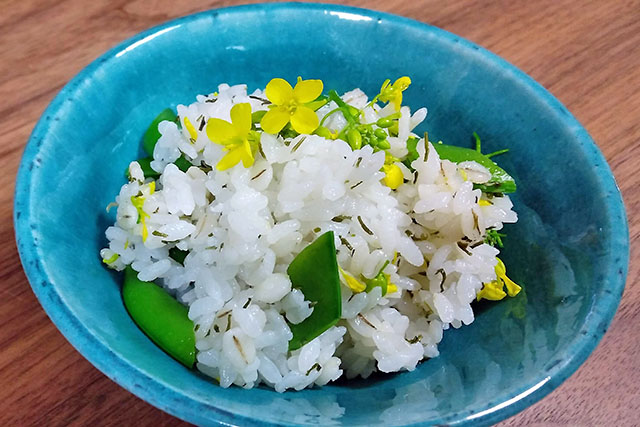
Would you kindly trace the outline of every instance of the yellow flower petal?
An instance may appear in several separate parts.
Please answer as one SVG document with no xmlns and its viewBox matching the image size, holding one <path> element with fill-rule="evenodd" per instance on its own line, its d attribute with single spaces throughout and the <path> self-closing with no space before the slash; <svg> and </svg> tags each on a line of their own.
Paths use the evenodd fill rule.
<svg viewBox="0 0 640 427">
<path fill-rule="evenodd" d="M 245 134 L 249 132 L 251 128 L 251 107 L 249 103 L 241 103 L 233 106 L 230 112 L 231 122 L 233 126 L 238 134 Z"/>
<path fill-rule="evenodd" d="M 355 278 L 346 272 L 340 267 L 339 268 L 345 283 L 354 293 L 358 293 L 362 292 L 366 289 L 366 285 Z"/>
<path fill-rule="evenodd" d="M 265 93 L 267 97 L 272 103 L 276 105 L 280 105 L 288 103 L 293 97 L 293 89 L 289 83 L 285 80 L 280 78 L 273 78 L 267 85 L 265 89 Z"/>
<path fill-rule="evenodd" d="M 392 283 L 389 283 L 387 287 L 387 294 L 392 294 L 398 291 L 398 289 L 396 285 Z"/>
<path fill-rule="evenodd" d="M 478 201 L 478 205 L 481 206 L 490 206 L 493 204 L 489 201 L 484 199 L 481 199 Z"/>
<path fill-rule="evenodd" d="M 236 130 L 232 124 L 224 120 L 216 118 L 212 118 L 207 122 L 206 131 L 207 135 L 211 141 L 220 144 L 225 145 L 232 142 L 232 141 L 237 135 Z"/>
<path fill-rule="evenodd" d="M 495 267 L 494 269 L 497 275 L 500 276 L 506 274 L 506 267 L 501 259 L 496 257 L 497 262 Z"/>
<path fill-rule="evenodd" d="M 319 120 L 315 112 L 309 108 L 304 106 L 298 106 L 295 112 L 291 117 L 291 125 L 295 131 L 301 134 L 310 134 L 317 128 L 319 124 Z"/>
<path fill-rule="evenodd" d="M 146 242 L 147 238 L 148 238 L 148 229 L 146 225 L 145 219 L 146 218 L 142 217 L 141 226 L 142 224 L 142 239 L 143 243 Z"/>
<path fill-rule="evenodd" d="M 313 101 L 322 93 L 323 88 L 323 84 L 322 80 L 313 79 L 309 80 L 302 80 L 298 82 L 293 90 L 293 97 L 298 103 L 303 104 Z"/>
<path fill-rule="evenodd" d="M 393 164 L 383 166 L 383 171 L 385 174 L 384 183 L 390 188 L 394 190 L 398 188 L 404 181 L 402 171 L 398 165 L 394 164 Z"/>
<path fill-rule="evenodd" d="M 184 116 L 184 123 L 185 127 L 188 132 L 191 139 L 195 141 L 196 140 L 198 135 L 196 130 L 192 123 L 191 122 L 188 117 Z"/>
<path fill-rule="evenodd" d="M 263 117 L 260 122 L 262 130 L 268 133 L 272 134 L 276 134 L 281 131 L 284 127 L 289 121 L 291 116 L 286 108 L 277 106 L 270 109 Z"/>
<path fill-rule="evenodd" d="M 391 102 L 394 106 L 396 111 L 399 111 L 401 106 L 403 97 L 402 92 L 408 88 L 411 83 L 411 78 L 404 76 L 399 78 L 391 85 L 389 85 L 389 80 L 385 80 L 382 86 L 379 96 L 380 101 L 385 102 Z"/>
<path fill-rule="evenodd" d="M 505 276 L 501 277 L 507 289 L 507 292 L 510 297 L 513 297 L 519 294 L 521 290 L 521 287 L 514 282 L 505 275 Z"/>
<path fill-rule="evenodd" d="M 506 295 L 502 288 L 503 288 L 502 283 L 496 280 L 488 283 L 484 283 L 483 287 L 477 294 L 477 301 L 481 300 L 482 298 L 495 301 L 503 299 Z"/>
<path fill-rule="evenodd" d="M 394 105 L 395 111 L 400 111 L 403 97 L 402 92 L 398 92 L 392 97 L 391 102 Z"/>
<path fill-rule="evenodd" d="M 225 155 L 216 165 L 216 170 L 223 171 L 233 167 L 237 164 L 242 161 L 244 153 L 242 149 L 242 145 L 240 145 L 232 149 L 228 152 Z"/>
<path fill-rule="evenodd" d="M 507 292 L 510 297 L 514 297 L 521 291 L 521 287 L 514 282 L 506 276 L 506 267 L 503 262 L 503 261 L 497 258 L 497 264 L 495 268 L 496 273 L 499 279 L 503 281 L 507 289 Z"/>
<path fill-rule="evenodd" d="M 392 85 L 394 89 L 401 91 L 403 91 L 407 89 L 411 83 L 411 79 L 407 76 L 405 76 L 398 78 Z"/>
<path fill-rule="evenodd" d="M 120 255 L 116 253 L 112 253 L 114 254 L 110 257 L 105 259 L 105 258 L 102 259 L 103 263 L 104 263 L 108 265 L 113 263 L 118 259 Z"/>
<path fill-rule="evenodd" d="M 246 139 L 237 149 L 242 153 L 240 153 L 243 165 L 246 169 L 252 166 L 255 160 L 252 152 L 250 143 Z"/>
</svg>

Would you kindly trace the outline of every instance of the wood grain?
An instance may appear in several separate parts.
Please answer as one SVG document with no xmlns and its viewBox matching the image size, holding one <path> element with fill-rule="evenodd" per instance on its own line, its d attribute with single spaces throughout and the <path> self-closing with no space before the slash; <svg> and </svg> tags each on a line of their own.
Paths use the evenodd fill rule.
<svg viewBox="0 0 640 427">
<path fill-rule="evenodd" d="M 640 402 L 640 296 L 638 273 L 640 266 L 640 181 L 637 164 L 640 160 L 640 1 L 631 1 L 471 1 L 354 0 L 347 3 L 403 15 L 435 25 L 481 44 L 524 70 L 558 97 L 591 133 L 611 165 L 625 199 L 630 226 L 631 256 L 626 292 L 610 329 L 588 361 L 564 384 L 535 405 L 500 424 L 505 426 L 592 425 L 637 425 Z M 184 423 L 160 411 L 122 389 L 90 365 L 71 347 L 48 319 L 32 293 L 19 262 L 12 223 L 13 187 L 20 156 L 35 122 L 58 90 L 73 76 L 102 52 L 135 33 L 171 18 L 206 9 L 240 3 L 235 1 L 103 0 L 0 0 L 0 189 L 0 256 L 0 383 L 0 425 L 179 425 Z"/>
</svg>

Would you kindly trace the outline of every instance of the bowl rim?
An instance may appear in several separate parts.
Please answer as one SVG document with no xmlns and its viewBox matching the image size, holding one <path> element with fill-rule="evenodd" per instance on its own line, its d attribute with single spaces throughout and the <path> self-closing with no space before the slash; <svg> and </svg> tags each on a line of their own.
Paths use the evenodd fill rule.
<svg viewBox="0 0 640 427">
<path fill-rule="evenodd" d="M 576 371 L 594 349 L 606 331 L 616 311 L 626 282 L 629 254 L 629 241 L 628 226 L 623 200 L 610 168 L 601 152 L 585 129 L 554 96 L 532 78 L 515 66 L 484 48 L 459 36 L 434 26 L 405 17 L 357 7 L 318 3 L 259 3 L 207 10 L 171 20 L 143 31 L 121 42 L 94 60 L 69 81 L 58 93 L 42 114 L 30 136 L 23 153 L 16 179 L 13 219 L 18 250 L 27 278 L 42 307 L 64 337 L 93 365 L 108 377 L 133 394 L 164 411 L 184 420 L 200 424 L 250 424 L 273 425 L 241 414 L 236 414 L 206 402 L 198 400 L 156 379 L 110 350 L 101 339 L 86 329 L 68 306 L 49 278 L 40 256 L 34 228 L 30 220 L 32 168 L 38 166 L 37 155 L 50 127 L 50 122 L 65 101 L 83 81 L 89 79 L 103 64 L 112 60 L 121 52 L 150 40 L 155 36 L 175 29 L 187 23 L 220 14 L 240 14 L 257 10 L 269 13 L 312 10 L 334 12 L 383 20 L 395 25 L 407 27 L 458 43 L 463 49 L 472 49 L 486 61 L 512 74 L 514 78 L 531 90 L 535 96 L 554 109 L 566 126 L 570 126 L 588 161 L 599 166 L 597 173 L 598 183 L 611 197 L 604 207 L 612 225 L 610 249 L 623 257 L 618 264 L 610 263 L 603 287 L 611 291 L 598 300 L 579 331 L 567 347 L 568 358 L 554 361 L 538 377 L 538 381 L 522 385 L 511 398 L 500 402 L 489 402 L 479 411 L 466 410 L 433 422 L 452 425 L 473 424 L 491 424 L 515 414 L 544 397 Z"/>
</svg>

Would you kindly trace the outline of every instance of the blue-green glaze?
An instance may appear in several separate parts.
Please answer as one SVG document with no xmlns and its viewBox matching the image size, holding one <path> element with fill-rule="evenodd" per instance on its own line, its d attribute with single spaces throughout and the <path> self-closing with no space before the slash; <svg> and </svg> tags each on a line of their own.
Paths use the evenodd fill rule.
<svg viewBox="0 0 640 427">
<path fill-rule="evenodd" d="M 585 130 L 553 96 L 518 69 L 478 46 L 445 31 L 401 17 L 354 8 L 309 4 L 264 4 L 209 11 L 173 21 L 140 34 L 104 54 L 73 79 L 48 106 L 27 144 L 17 179 L 14 216 L 19 251 L 27 276 L 44 309 L 63 334 L 87 359 L 117 383 L 156 406 L 183 419 L 202 425 L 221 423 L 248 425 L 289 424 L 490 424 L 518 412 L 551 391 L 575 371 L 595 347 L 612 319 L 624 287 L 628 261 L 628 231 L 623 203 L 607 163 Z M 120 299 L 120 277 L 105 269 L 97 253 L 105 242 L 103 232 L 114 216 L 104 211 L 123 182 L 122 172 L 129 161 L 140 155 L 140 138 L 149 122 L 165 107 L 193 101 L 196 94 L 214 91 L 219 83 L 248 83 L 250 88 L 262 87 L 275 75 L 292 81 L 298 76 L 324 79 L 325 87 L 343 90 L 357 86 L 376 94 L 383 79 L 409 75 L 414 83 L 405 94 L 405 102 L 414 108 L 426 105 L 431 113 L 419 131 L 428 130 L 432 139 L 469 147 L 472 131 L 479 132 L 486 152 L 508 147 L 511 151 L 497 160 L 516 179 L 519 187 L 514 200 L 521 222 L 506 228 L 507 244 L 503 255 L 511 277 L 525 286 L 527 296 L 479 306 L 477 320 L 471 326 L 446 332 L 441 348 L 441 356 L 420 365 L 415 371 L 284 394 L 265 389 L 222 388 L 196 372 L 187 370 L 156 347 L 131 321 Z"/>
</svg>

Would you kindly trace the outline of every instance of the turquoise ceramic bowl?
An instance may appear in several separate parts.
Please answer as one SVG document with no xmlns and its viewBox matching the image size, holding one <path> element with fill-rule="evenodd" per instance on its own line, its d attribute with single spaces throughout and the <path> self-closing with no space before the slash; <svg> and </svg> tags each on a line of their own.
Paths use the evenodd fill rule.
<svg viewBox="0 0 640 427">
<path fill-rule="evenodd" d="M 549 393 L 579 367 L 602 337 L 614 314 L 624 287 L 628 260 L 628 231 L 622 199 L 608 165 L 586 131 L 554 97 L 522 72 L 486 50 L 445 31 L 404 18 L 360 9 L 316 4 L 267 4 L 209 11 L 173 21 L 147 31 L 105 53 L 74 78 L 51 103 L 36 126 L 26 148 L 17 179 L 14 216 L 19 251 L 27 276 L 45 311 L 69 341 L 96 367 L 128 390 L 165 411 L 196 424 L 323 424 L 365 425 L 493 423 L 519 411 Z M 511 150 L 499 162 L 516 177 L 519 187 L 514 200 L 521 221 L 509 228 L 504 257 L 512 276 L 526 286 L 526 295 L 478 307 L 477 321 L 468 327 L 447 332 L 441 346 L 441 356 L 420 365 L 415 371 L 284 394 L 267 389 L 223 389 L 196 372 L 185 369 L 151 343 L 131 321 L 121 302 L 119 277 L 103 267 L 98 252 L 104 243 L 103 231 L 114 218 L 104 211 L 123 183 L 124 166 L 138 155 L 141 135 L 152 118 L 165 107 L 192 101 L 196 94 L 211 92 L 220 82 L 247 83 L 250 88 L 263 87 L 274 75 L 293 80 L 298 76 L 323 79 L 326 86 L 343 90 L 359 86 L 372 95 L 383 80 L 409 74 L 414 82 L 404 98 L 410 107 L 428 106 L 430 113 L 421 130 L 428 130 L 432 139 L 467 146 L 473 130 L 481 134 L 486 152 L 506 147 Z"/>
</svg>

